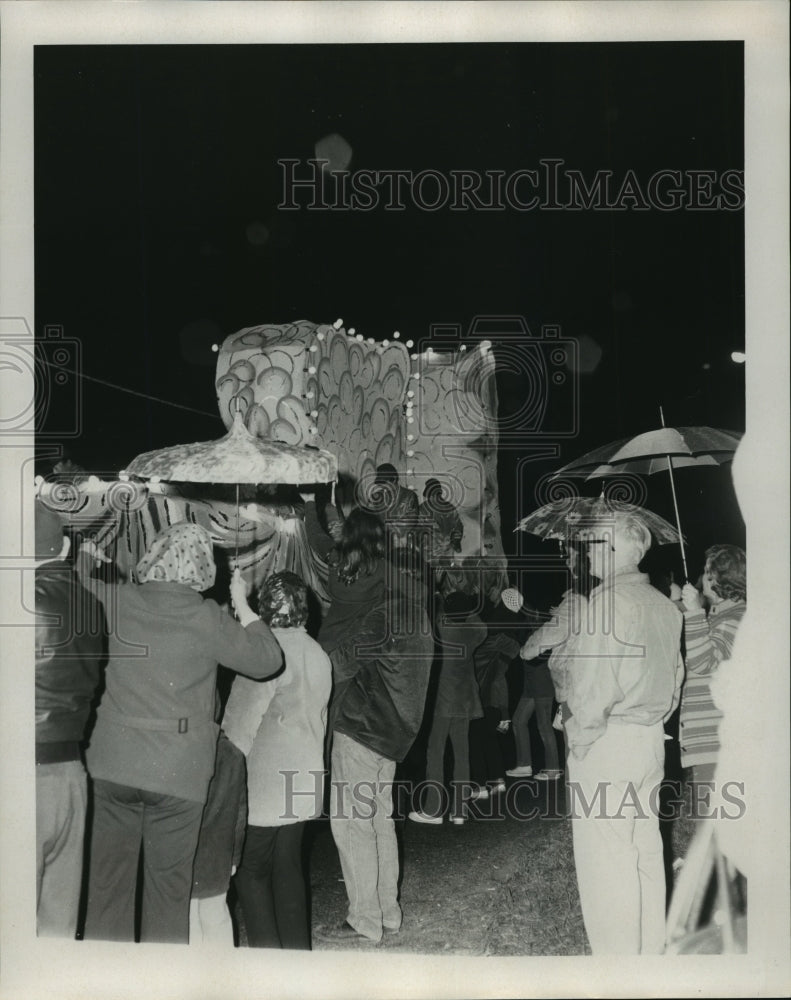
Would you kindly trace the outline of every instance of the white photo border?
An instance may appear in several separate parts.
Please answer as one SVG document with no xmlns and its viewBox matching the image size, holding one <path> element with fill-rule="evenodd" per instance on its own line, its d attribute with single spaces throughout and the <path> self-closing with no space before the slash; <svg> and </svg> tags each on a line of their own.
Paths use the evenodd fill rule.
<svg viewBox="0 0 791 1000">
<path fill-rule="evenodd" d="M 789 256 L 788 207 L 788 8 L 784 0 L 676 2 L 345 3 L 213 2 L 64 2 L 3 2 L 0 107 L 0 221 L 0 301 L 3 320 L 22 317 L 33 327 L 33 47 L 44 44 L 196 44 L 538 41 L 743 40 L 745 44 L 746 313 L 747 451 L 754 482 L 743 506 L 749 555 L 751 604 L 765 623 L 766 643 L 754 653 L 778 663 L 776 690 L 755 690 L 755 712 L 768 702 L 786 707 L 783 732 L 767 732 L 766 757 L 754 766 L 772 768 L 778 791 L 775 813 L 767 815 L 765 843 L 756 844 L 756 874 L 750 886 L 750 952 L 747 956 L 613 960 L 586 958 L 475 958 L 316 952 L 306 955 L 235 949 L 232 953 L 154 945 L 137 946 L 35 939 L 34 863 L 33 684 L 20 682 L 32 678 L 32 629 L 13 629 L 3 641 L 0 689 L 3 741 L 0 763 L 1 843 L 0 994 L 10 999 L 132 998 L 333 997 L 722 996 L 785 995 L 791 985 L 789 898 L 788 556 L 789 552 L 788 463 Z M 19 574 L 13 574 L 19 541 L 12 536 L 31 497 L 6 488 L 0 528 L 3 621 L 13 620 L 20 596 Z M 0 440 L 0 462 L 8 483 L 20 483 L 20 467 L 32 458 L 32 441 L 16 447 Z M 34 390 L 15 381 L 12 405 L 23 406 Z M 25 607 L 32 607 L 31 581 L 24 592 Z"/>
</svg>

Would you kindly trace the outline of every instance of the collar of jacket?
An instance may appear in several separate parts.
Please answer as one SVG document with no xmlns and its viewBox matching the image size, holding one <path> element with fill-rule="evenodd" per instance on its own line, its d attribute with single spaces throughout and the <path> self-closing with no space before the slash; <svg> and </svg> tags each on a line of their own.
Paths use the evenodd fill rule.
<svg viewBox="0 0 791 1000">
<path fill-rule="evenodd" d="M 591 591 L 590 598 L 617 584 L 625 583 L 629 584 L 644 583 L 648 581 L 648 575 L 638 570 L 635 565 L 630 567 L 624 567 L 612 574 L 605 580 Z"/>
</svg>

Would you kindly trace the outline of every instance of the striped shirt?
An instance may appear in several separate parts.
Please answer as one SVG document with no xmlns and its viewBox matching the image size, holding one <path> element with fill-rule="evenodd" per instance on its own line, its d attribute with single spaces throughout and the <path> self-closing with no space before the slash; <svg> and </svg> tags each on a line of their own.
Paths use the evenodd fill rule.
<svg viewBox="0 0 791 1000">
<path fill-rule="evenodd" d="M 714 705 L 710 689 L 711 681 L 721 662 L 729 659 L 738 627 L 746 609 L 745 601 L 728 599 L 713 607 L 707 617 L 703 609 L 684 613 L 684 632 L 686 651 L 686 677 L 681 700 L 679 737 L 681 749 L 681 762 L 684 767 L 716 763 L 719 750 L 719 725 L 722 714 Z"/>
</svg>

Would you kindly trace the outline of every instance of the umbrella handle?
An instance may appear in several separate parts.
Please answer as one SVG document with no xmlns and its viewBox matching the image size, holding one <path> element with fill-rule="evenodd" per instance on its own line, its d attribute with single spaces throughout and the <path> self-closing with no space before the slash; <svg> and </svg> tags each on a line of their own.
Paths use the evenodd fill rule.
<svg viewBox="0 0 791 1000">
<path fill-rule="evenodd" d="M 239 483 L 236 483 L 236 507 L 235 550 L 234 568 L 238 568 L 239 536 L 240 504 L 239 487 Z"/>
<path fill-rule="evenodd" d="M 683 537 L 677 500 L 673 471 L 672 459 L 669 454 L 667 457 L 673 503 L 676 521 L 679 537 L 679 541 L 685 578 L 685 582 L 689 582 L 689 578 Z"/>
<path fill-rule="evenodd" d="M 679 536 L 679 541 L 685 578 L 685 583 L 689 581 L 683 536 L 682 534 L 674 480 L 672 458 L 668 453 L 667 457 L 673 503 L 675 515 Z M 660 404 L 659 409 L 661 424 L 663 428 L 666 427 L 663 408 Z"/>
</svg>

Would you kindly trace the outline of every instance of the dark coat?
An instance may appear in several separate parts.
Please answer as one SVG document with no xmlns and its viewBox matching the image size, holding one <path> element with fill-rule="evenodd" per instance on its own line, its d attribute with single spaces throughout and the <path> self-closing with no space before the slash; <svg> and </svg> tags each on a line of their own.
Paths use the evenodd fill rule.
<svg viewBox="0 0 791 1000">
<path fill-rule="evenodd" d="M 247 815 L 246 771 L 244 754 L 221 732 L 217 746 L 215 768 L 208 790 L 208 795 L 202 818 L 194 866 L 192 899 L 204 899 L 226 893 L 229 887 L 232 867 L 239 864 L 244 843 Z"/>
<path fill-rule="evenodd" d="M 522 696 L 526 698 L 555 698 L 556 693 L 548 664 L 548 657 L 545 655 L 524 663 L 523 668 L 523 676 L 524 680 Z"/>
<path fill-rule="evenodd" d="M 474 652 L 487 637 L 486 627 L 477 615 L 472 614 L 460 622 L 445 622 L 440 619 L 439 634 L 442 645 L 441 654 L 442 658 L 435 704 L 435 717 L 478 719 L 483 713 L 474 664 Z"/>
<path fill-rule="evenodd" d="M 463 535 L 463 523 L 457 510 L 452 504 L 439 500 L 425 502 L 419 506 L 419 515 L 421 524 L 428 531 L 428 559 L 449 558 L 454 553 L 460 552 Z"/>
<path fill-rule="evenodd" d="M 214 769 L 218 726 L 214 723 L 216 676 L 218 663 L 259 680 L 275 674 L 282 666 L 282 652 L 269 628 L 259 619 L 244 628 L 219 606 L 181 583 L 152 582 L 141 585 L 105 585 L 99 592 L 105 606 L 110 632 L 106 685 L 86 760 L 92 777 L 193 801 L 205 802 L 208 784 Z"/>
<path fill-rule="evenodd" d="M 100 665 L 105 654 L 104 615 L 101 607 L 92 594 L 84 589 L 66 561 L 56 560 L 37 568 L 35 576 L 36 631 L 35 636 L 36 669 L 35 678 L 35 733 L 37 761 L 46 764 L 79 758 L 79 743 L 83 740 L 92 702 L 100 677 Z"/>
<path fill-rule="evenodd" d="M 368 612 L 377 607 L 382 607 L 385 599 L 385 562 L 382 558 L 377 564 L 372 574 L 361 576 L 348 586 L 339 580 L 335 565 L 330 567 L 328 586 L 330 605 L 318 632 L 317 639 L 322 648 L 331 656 L 335 665 L 334 651 L 348 633 L 355 628 Z M 342 679 L 333 669 L 333 676 L 336 684 Z"/>
<path fill-rule="evenodd" d="M 368 613 L 335 649 L 341 672 L 350 678 L 336 687 L 331 711 L 333 728 L 378 754 L 396 762 L 403 761 L 414 741 L 422 722 L 434 648 L 429 620 L 423 603 L 398 590 L 387 591 L 385 604 Z M 367 645 L 371 652 L 362 653 Z"/>
<path fill-rule="evenodd" d="M 321 528 L 314 502 L 308 502 L 305 507 L 305 527 L 309 543 L 313 551 L 323 560 L 329 563 L 328 585 L 329 606 L 324 616 L 316 638 L 326 653 L 330 654 L 333 661 L 333 679 L 336 684 L 344 679 L 336 673 L 336 657 L 333 653 L 350 629 L 354 629 L 370 610 L 383 604 L 385 591 L 385 560 L 379 561 L 371 574 L 359 577 L 354 583 L 347 585 L 339 580 L 336 565 L 335 541 Z M 326 512 L 329 523 L 338 523 L 338 517 L 332 505 L 327 505 Z"/>
<path fill-rule="evenodd" d="M 484 707 L 496 707 L 504 719 L 510 717 L 509 708 L 508 689 L 506 674 L 511 662 L 519 655 L 520 645 L 516 640 L 502 631 L 493 635 L 490 633 L 482 644 L 474 652 L 475 675 L 479 686 L 481 700 Z"/>
</svg>

